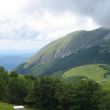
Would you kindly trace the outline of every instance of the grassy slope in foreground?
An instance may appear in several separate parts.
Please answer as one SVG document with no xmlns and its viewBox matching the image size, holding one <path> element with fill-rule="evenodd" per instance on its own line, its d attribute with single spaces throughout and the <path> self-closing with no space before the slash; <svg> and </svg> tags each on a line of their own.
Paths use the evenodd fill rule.
<svg viewBox="0 0 110 110">
<path fill-rule="evenodd" d="M 104 75 L 106 72 L 106 70 L 105 70 L 97 64 L 93 64 L 89 65 L 81 66 L 74 68 L 73 68 L 64 73 L 63 76 L 65 78 L 67 78 L 75 76 L 84 76 L 89 78 L 90 79 L 97 81 L 101 81 L 105 80 Z"/>
<path fill-rule="evenodd" d="M 8 104 L 0 102 L 0 109 L 3 110 L 13 110 L 13 106 L 10 104 Z"/>
<path fill-rule="evenodd" d="M 103 88 L 103 89 L 108 90 L 110 90 L 110 76 L 109 76 L 106 78 L 104 78 L 104 74 L 108 71 L 106 70 L 104 70 L 103 67 L 102 67 L 98 64 L 92 64 L 90 65 L 86 65 L 73 68 L 69 70 L 62 75 L 62 77 L 68 81 L 72 82 L 71 81 L 76 77 L 74 76 L 81 76 L 88 77 L 88 78 L 96 81 L 100 83 Z"/>
<path fill-rule="evenodd" d="M 13 105 L 1 102 L 0 103 L 0 110 L 13 110 Z M 34 109 L 30 109 L 26 108 L 23 110 L 32 110 Z"/>
</svg>

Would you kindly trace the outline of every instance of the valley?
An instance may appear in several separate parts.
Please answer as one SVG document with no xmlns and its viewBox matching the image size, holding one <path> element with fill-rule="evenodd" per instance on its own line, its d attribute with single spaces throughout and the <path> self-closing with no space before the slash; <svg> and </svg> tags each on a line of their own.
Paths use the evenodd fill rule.
<svg viewBox="0 0 110 110">
<path fill-rule="evenodd" d="M 110 0 L 0 0 L 0 110 L 110 110 Z"/>
</svg>

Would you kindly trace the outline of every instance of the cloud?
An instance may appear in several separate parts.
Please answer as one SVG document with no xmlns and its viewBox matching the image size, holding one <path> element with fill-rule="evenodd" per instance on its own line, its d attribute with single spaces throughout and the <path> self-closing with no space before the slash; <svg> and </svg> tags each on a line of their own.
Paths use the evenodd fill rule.
<svg viewBox="0 0 110 110">
<path fill-rule="evenodd" d="M 10 17 L 11 16 L 17 15 L 19 13 L 26 9 L 25 8 L 28 6 L 26 5 L 26 0 L 0 0 L 0 16 L 2 19 L 3 17 L 5 18 L 5 17 Z M 27 0 L 27 1 L 29 1 Z"/>
<path fill-rule="evenodd" d="M 87 16 L 90 17 L 96 22 L 100 25 L 104 27 L 110 28 L 110 16 L 109 12 L 110 8 L 110 0 L 73 0 L 73 12 L 78 13 L 83 16 Z"/>
<path fill-rule="evenodd" d="M 100 25 L 106 27 L 110 27 L 110 12 L 109 14 L 110 6 L 110 0 L 45 0 L 47 1 L 41 0 L 37 0 L 37 4 L 33 6 L 38 10 L 42 10 L 41 6 L 42 7 L 44 8 L 42 9 L 50 10 L 54 12 L 60 13 L 60 14 L 65 11 L 68 11 L 79 14 L 81 16 L 86 16 L 90 17 L 96 22 Z"/>
<path fill-rule="evenodd" d="M 83 29 L 90 30 L 99 27 L 94 21 L 95 21 L 101 25 L 102 25 L 102 21 L 96 19 L 95 16 L 96 11 L 95 7 L 97 6 L 100 7 L 100 5 L 96 5 L 99 3 L 93 4 L 95 3 L 89 0 L 39 0 L 12 0 L 3 0 L 5 1 L 0 0 L 0 50 L 29 50 L 35 50 L 35 51 L 48 43 L 65 35 L 70 32 Z"/>
</svg>

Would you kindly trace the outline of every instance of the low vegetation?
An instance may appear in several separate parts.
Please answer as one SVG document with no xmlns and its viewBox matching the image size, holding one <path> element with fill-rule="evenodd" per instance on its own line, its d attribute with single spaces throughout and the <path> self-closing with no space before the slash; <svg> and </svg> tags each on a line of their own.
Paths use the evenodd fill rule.
<svg viewBox="0 0 110 110">
<path fill-rule="evenodd" d="M 6 103 L 0 102 L 0 110 L 13 110 L 13 105 L 12 104 L 8 104 Z M 35 110 L 33 109 L 25 108 L 24 110 Z"/>
<path fill-rule="evenodd" d="M 0 109 L 3 110 L 13 110 L 13 106 L 11 104 L 7 104 L 7 103 L 0 102 Z"/>
</svg>

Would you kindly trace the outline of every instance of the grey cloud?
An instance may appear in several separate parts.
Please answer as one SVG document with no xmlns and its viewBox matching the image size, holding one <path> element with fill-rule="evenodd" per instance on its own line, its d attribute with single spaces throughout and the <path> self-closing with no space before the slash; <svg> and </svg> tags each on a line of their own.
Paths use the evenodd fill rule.
<svg viewBox="0 0 110 110">
<path fill-rule="evenodd" d="M 36 38 L 39 34 L 38 32 L 31 30 L 25 27 L 22 27 L 21 29 L 14 31 L 14 33 L 16 37 L 15 36 L 16 40 L 18 37 L 18 39 L 27 40 L 35 40 Z"/>
<path fill-rule="evenodd" d="M 74 10 L 72 11 L 76 10 L 75 11 L 82 15 L 84 14 L 84 15 L 92 17 L 96 22 L 102 26 L 106 27 L 110 27 L 110 10 L 109 12 L 110 8 L 110 0 L 77 0 L 77 2 L 75 2 Z"/>
<path fill-rule="evenodd" d="M 62 13 L 62 11 L 70 11 L 81 15 L 82 16 L 87 16 L 93 18 L 93 20 L 99 24 L 100 25 L 106 27 L 110 27 L 110 0 L 44 0 L 46 1 L 42 0 L 37 0 L 37 3 L 33 6 L 36 8 L 40 10 L 41 9 L 45 9 L 51 11 L 58 12 Z"/>
<path fill-rule="evenodd" d="M 0 32 L 0 39 L 8 39 L 12 40 L 10 39 L 17 40 L 31 40 L 29 41 L 37 39 L 35 38 L 40 34 L 38 32 L 31 30 L 27 29 L 29 28 L 24 28 L 22 27 L 21 29 L 17 30 L 13 30 L 13 32 L 11 33 L 4 33 Z"/>
</svg>

